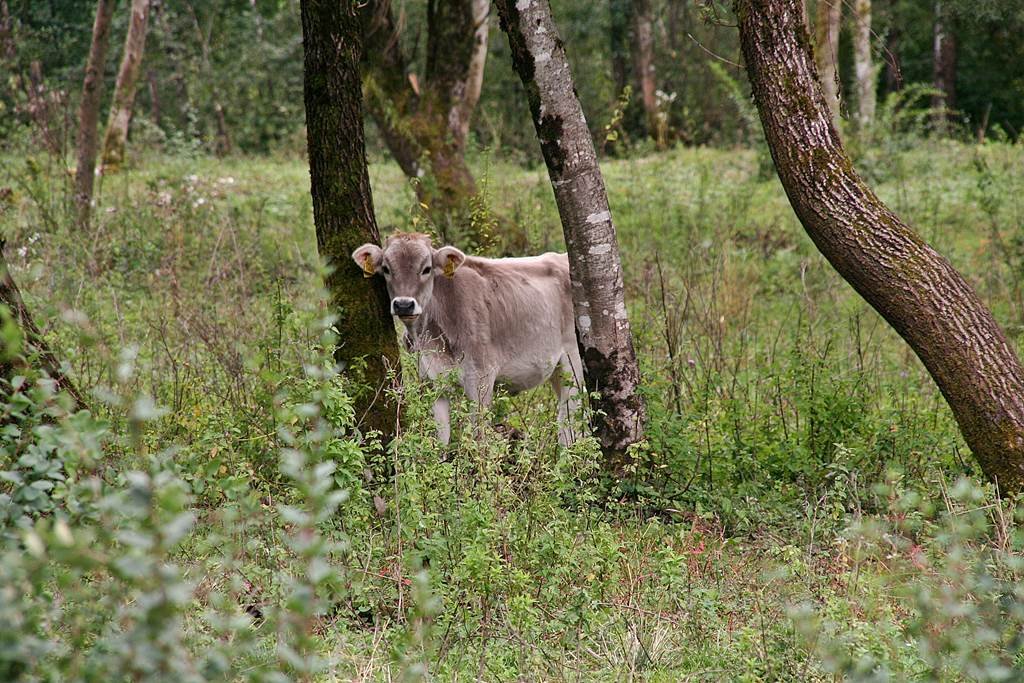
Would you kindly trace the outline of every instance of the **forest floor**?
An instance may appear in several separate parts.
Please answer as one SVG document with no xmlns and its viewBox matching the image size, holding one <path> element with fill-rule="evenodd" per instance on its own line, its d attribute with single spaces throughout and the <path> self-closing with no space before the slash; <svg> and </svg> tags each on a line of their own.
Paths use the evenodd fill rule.
<svg viewBox="0 0 1024 683">
<path fill-rule="evenodd" d="M 170 542 L 142 544 L 141 556 L 173 562 L 182 595 L 162 629 L 177 630 L 181 662 L 195 662 L 230 644 L 229 679 L 321 666 L 317 679 L 380 680 L 428 674 L 439 680 L 807 680 L 912 678 L 994 680 L 1017 665 L 1023 609 L 1021 554 L 1011 507 L 985 486 L 941 396 L 912 352 L 823 260 L 798 224 L 767 161 L 749 150 L 680 149 L 653 156 L 602 162 L 619 237 L 629 305 L 650 411 L 649 441 L 625 481 L 603 479 L 593 442 L 557 447 L 551 397 L 543 390 L 496 400 L 494 421 L 517 428 L 516 439 L 494 433 L 481 441 L 459 428 L 469 407 L 457 405 L 452 446 L 437 444 L 428 410 L 434 391 L 406 372 L 404 433 L 387 453 L 351 439 L 351 405 L 345 384 L 325 371 L 324 306 L 305 164 L 301 159 L 142 157 L 130 170 L 102 179 L 93 233 L 76 235 L 66 219 L 68 175 L 46 158 L 1 159 L 0 185 L 14 190 L 0 213 L 8 262 L 38 323 L 94 407 L 79 477 L 109 492 L 139 484 L 129 473 L 140 470 L 182 494 L 167 506 L 190 518 Z M 856 165 L 888 204 L 968 277 L 1019 348 L 1024 317 L 1024 147 L 896 138 L 860 153 Z M 154 586 L 115 571 L 113 559 L 75 587 L 61 583 L 49 561 L 19 607 L 51 615 L 32 624 L 41 639 L 67 643 L 72 664 L 86 670 L 108 633 L 135 633 L 123 605 L 141 605 Z M 483 223 L 498 214 L 518 232 L 494 236 L 485 253 L 560 251 L 562 235 L 546 174 L 479 154 L 472 159 L 483 189 Z M 425 228 L 413 193 L 393 162 L 371 163 L 375 205 L 381 230 Z M 77 518 L 87 495 L 69 486 L 54 506 L 70 515 L 71 529 L 121 527 L 110 510 Z M 31 584 L 31 557 L 8 553 Z M 131 542 L 115 534 L 107 546 L 110 559 Z M 0 470 L 16 470 L 7 434 Z M 74 629 L 79 619 L 105 635 L 87 639 Z M 337 466 L 310 476 L 307 464 L 326 459 Z M 348 493 L 330 501 L 318 479 Z M 13 480 L 0 478 L 0 491 L 16 497 Z M 307 604 L 288 598 L 309 585 Z M 210 615 L 241 616 L 233 626 Z M 310 410 L 326 421 L 309 427 Z"/>
</svg>

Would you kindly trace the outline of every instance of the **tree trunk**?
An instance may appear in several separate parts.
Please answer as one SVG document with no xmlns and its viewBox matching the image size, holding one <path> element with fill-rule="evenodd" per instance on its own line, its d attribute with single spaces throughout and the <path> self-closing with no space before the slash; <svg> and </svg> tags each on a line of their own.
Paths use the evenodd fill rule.
<svg viewBox="0 0 1024 683">
<path fill-rule="evenodd" d="M 664 145 L 664 134 L 659 125 L 655 72 L 652 10 L 650 0 L 633 0 L 633 18 L 632 59 L 635 78 L 639 88 L 640 100 L 644 111 L 646 128 L 650 137 L 657 141 L 659 148 Z"/>
<path fill-rule="evenodd" d="M 815 47 L 814 54 L 823 93 L 835 126 L 838 131 L 840 116 L 840 93 L 838 75 L 838 56 L 839 34 L 842 5 L 842 0 L 818 0 L 815 25 Z"/>
<path fill-rule="evenodd" d="M 3 241 L 0 239 L 0 307 L 5 307 L 20 331 L 20 348 L 10 348 L 4 345 L 0 352 L 0 396 L 7 397 L 10 389 L 10 383 L 15 375 L 23 373 L 25 368 L 31 363 L 38 369 L 42 370 L 55 384 L 58 391 L 63 391 L 73 400 L 76 407 L 84 407 L 79 393 L 71 379 L 65 375 L 59 363 L 50 350 L 28 311 L 18 288 L 10 275 L 3 253 Z"/>
<path fill-rule="evenodd" d="M 619 473 L 626 461 L 626 449 L 643 438 L 644 406 L 639 391 L 639 375 L 624 298 L 623 283 L 616 234 L 590 133 L 576 93 L 565 51 L 553 20 L 548 0 L 497 0 L 501 26 L 508 36 L 514 67 L 525 86 L 531 112 L 556 199 L 568 251 L 577 337 L 584 364 L 587 390 L 599 394 L 595 407 L 594 428 L 611 470 Z"/>
<path fill-rule="evenodd" d="M 364 10 L 359 0 L 301 0 L 304 55 L 304 95 L 312 198 L 319 253 L 331 270 L 325 280 L 341 336 L 334 355 L 341 368 L 350 371 L 360 358 L 366 363 L 360 380 L 370 388 L 357 398 L 357 417 L 363 429 L 378 429 L 388 439 L 395 433 L 398 407 L 387 398 L 386 391 L 388 369 L 399 372 L 397 339 L 382 278 L 363 279 L 362 273 L 351 265 L 350 254 L 364 242 L 380 243 L 366 163 L 364 142 L 360 62 L 362 35 L 359 12 Z"/>
<path fill-rule="evenodd" d="M 103 146 L 102 163 L 104 167 L 115 169 L 124 162 L 125 148 L 133 106 L 140 67 L 144 52 L 150 6 L 150 0 L 131 0 L 129 27 L 126 36 L 122 59 L 116 82 Z"/>
<path fill-rule="evenodd" d="M 452 225 L 463 223 L 470 211 L 469 201 L 477 192 L 476 182 L 463 158 L 471 119 L 480 94 L 487 49 L 487 3 L 482 0 L 430 0 L 427 7 L 427 48 L 426 73 L 421 87 L 406 70 L 407 64 L 399 42 L 400 29 L 393 17 L 390 0 L 368 0 L 364 24 L 365 38 L 364 58 L 368 71 L 367 107 L 392 155 L 408 177 L 420 179 L 416 187 L 418 195 L 443 233 Z M 429 175 L 423 167 L 424 161 L 429 165 Z"/>
<path fill-rule="evenodd" d="M 453 97 L 455 101 L 449 114 L 449 130 L 459 150 L 464 151 L 468 137 L 471 120 L 481 93 L 486 62 L 489 31 L 489 0 L 472 0 L 471 5 L 473 23 L 475 27 L 473 42 L 473 47 L 465 77 L 453 86 Z"/>
<path fill-rule="evenodd" d="M 79 126 L 76 143 L 77 151 L 77 164 L 75 182 L 76 224 L 81 231 L 89 228 L 97 150 L 97 130 L 105 64 L 109 40 L 110 23 L 117 0 L 98 0 L 89 55 L 86 68 L 78 116 Z"/>
<path fill-rule="evenodd" d="M 736 0 L 741 45 L 755 99 L 778 174 L 798 218 L 823 255 L 911 346 L 936 382 L 948 402 L 964 436 L 986 474 L 1006 493 L 1024 489 L 1024 369 L 994 318 L 962 276 L 881 202 L 855 171 L 842 146 L 818 83 L 805 27 L 800 20 L 799 0 Z"/>
<path fill-rule="evenodd" d="M 857 125 L 862 130 L 870 126 L 874 120 L 876 105 L 877 71 L 872 58 L 871 41 L 872 11 L 871 0 L 855 0 L 854 7 L 853 48 L 857 95 Z"/>
<path fill-rule="evenodd" d="M 935 8 L 933 40 L 933 86 L 941 93 L 932 97 L 932 108 L 936 111 L 935 116 L 936 128 L 941 131 L 945 131 L 952 111 L 956 106 L 956 89 L 955 84 L 957 51 L 956 40 L 947 11 L 941 1 L 936 1 Z"/>
</svg>

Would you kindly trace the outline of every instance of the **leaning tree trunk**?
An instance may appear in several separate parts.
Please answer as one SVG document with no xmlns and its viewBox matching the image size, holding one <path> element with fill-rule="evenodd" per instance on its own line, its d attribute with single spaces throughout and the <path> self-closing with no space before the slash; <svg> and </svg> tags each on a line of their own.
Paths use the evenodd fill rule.
<svg viewBox="0 0 1024 683">
<path fill-rule="evenodd" d="M 123 163 L 127 138 L 141 62 L 143 58 L 151 0 L 132 0 L 130 10 L 130 19 L 121 63 L 116 82 L 103 146 L 102 163 L 105 168 L 115 169 Z"/>
<path fill-rule="evenodd" d="M 633 21 L 632 50 L 633 67 L 636 80 L 639 86 L 639 93 L 645 116 L 645 122 L 649 137 L 657 142 L 660 148 L 664 143 L 664 132 L 659 129 L 654 56 L 654 36 L 652 10 L 650 0 L 633 0 L 632 17 Z"/>
<path fill-rule="evenodd" d="M 97 150 L 97 131 L 106 55 L 109 43 L 109 31 L 116 0 L 98 0 L 89 54 L 85 74 L 78 118 L 79 125 L 76 143 L 77 151 L 77 164 L 75 180 L 76 223 L 79 229 L 87 229 L 89 225 L 93 192 Z"/>
<path fill-rule="evenodd" d="M 956 88 L 955 84 L 957 51 L 956 40 L 947 11 L 942 2 L 938 1 L 934 4 L 933 47 L 933 84 L 938 93 L 932 99 L 931 105 L 935 112 L 936 129 L 945 132 L 951 111 L 956 107 Z"/>
<path fill-rule="evenodd" d="M 367 66 L 367 109 L 380 131 L 387 147 L 406 175 L 419 181 L 416 186 L 419 198 L 442 228 L 467 216 L 470 210 L 469 200 L 477 193 L 477 186 L 463 156 L 471 117 L 479 97 L 487 49 L 487 9 L 484 0 L 431 0 L 427 7 L 427 53 L 425 74 L 422 83 L 407 71 L 407 63 L 400 44 L 400 28 L 393 15 L 390 0 L 368 0 L 364 18 L 365 44 L 364 60 Z"/>
<path fill-rule="evenodd" d="M 304 93 L 312 197 L 319 253 L 331 269 L 326 280 L 332 308 L 339 317 L 340 338 L 334 355 L 341 368 L 351 371 L 357 363 L 366 362 L 360 382 L 368 387 L 357 400 L 357 417 L 364 428 L 378 429 L 388 438 L 395 433 L 398 409 L 385 392 L 389 371 L 399 372 L 397 339 L 384 284 L 380 278 L 365 280 L 360 270 L 352 267 L 349 256 L 360 245 L 367 242 L 381 243 L 375 219 L 365 155 L 360 68 L 362 37 L 359 12 L 363 10 L 360 0 L 301 0 L 304 56 Z"/>
<path fill-rule="evenodd" d="M 72 381 L 63 371 L 60 364 L 49 348 L 29 313 L 18 288 L 10 275 L 3 253 L 3 241 L 0 239 L 0 307 L 5 307 L 20 334 L 20 344 L 15 348 L 8 347 L 9 338 L 5 337 L 0 353 L 0 396 L 6 398 L 10 388 L 10 383 L 14 376 L 23 373 L 26 366 L 31 366 L 42 371 L 55 383 L 57 390 L 65 392 L 72 400 L 76 407 L 83 407 L 81 396 Z"/>
<path fill-rule="evenodd" d="M 823 92 L 835 126 L 838 130 L 840 115 L 840 96 L 838 74 L 838 53 L 842 0 L 818 0 L 815 25 L 815 58 Z"/>
<path fill-rule="evenodd" d="M 568 251 L 576 327 L 588 391 L 597 393 L 594 428 L 611 470 L 621 471 L 628 447 L 643 438 L 644 406 L 639 390 L 639 373 L 624 300 L 623 281 L 616 235 L 590 132 L 575 90 L 564 47 L 553 20 L 548 0 L 497 0 L 502 29 L 508 34 L 514 67 L 523 82 L 560 215 Z"/>
<path fill-rule="evenodd" d="M 877 69 L 873 62 L 871 45 L 872 9 L 871 0 L 855 0 L 854 7 L 853 46 L 854 63 L 857 97 L 857 125 L 862 130 L 873 124 L 876 108 Z"/>
<path fill-rule="evenodd" d="M 800 0 L 736 0 L 741 45 L 755 99 L 779 177 L 799 220 L 824 256 L 912 347 L 936 382 L 948 402 L 966 440 L 987 475 L 1007 493 L 1024 490 L 1024 369 L 994 318 L 962 276 L 881 202 L 855 171 L 840 142 L 817 79 L 806 28 L 800 19 Z"/>
</svg>

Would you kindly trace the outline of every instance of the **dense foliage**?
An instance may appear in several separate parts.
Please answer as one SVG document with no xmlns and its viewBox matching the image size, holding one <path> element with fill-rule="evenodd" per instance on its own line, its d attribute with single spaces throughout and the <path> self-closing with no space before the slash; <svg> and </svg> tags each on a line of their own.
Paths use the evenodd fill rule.
<svg viewBox="0 0 1024 683">
<path fill-rule="evenodd" d="M 278 150 L 303 151 L 301 41 L 297 0 L 169 0 L 155 2 L 139 95 L 140 107 L 133 124 L 133 137 L 168 150 L 191 149 L 255 152 Z M 655 66 L 668 139 L 690 144 L 735 143 L 755 133 L 735 101 L 737 89 L 745 99 L 747 90 L 734 25 L 727 3 L 699 3 L 653 0 Z M 957 117 L 971 135 L 986 117 L 990 134 L 1018 137 L 1024 129 L 1024 83 L 1019 65 L 1024 59 L 1024 9 L 1014 2 L 954 3 L 950 4 L 957 41 Z M 587 3 L 553 0 L 555 16 L 566 43 L 584 110 L 596 135 L 614 132 L 615 144 L 606 144 L 607 152 L 621 152 L 623 147 L 646 146 L 636 94 L 627 97 L 622 117 L 622 93 L 617 90 L 611 32 L 616 13 L 628 12 L 629 2 Z M 14 81 L 29 79 L 31 61 L 39 61 L 46 88 L 61 94 L 62 107 L 71 107 L 80 89 L 95 2 L 91 0 L 8 0 L 17 44 L 16 59 L 0 92 L 4 110 L 24 109 L 24 86 Z M 483 93 L 472 131 L 478 144 L 521 159 L 539 160 L 528 110 L 510 60 L 507 41 L 493 20 Z M 883 72 L 895 69 L 900 87 L 932 82 L 934 3 L 917 0 L 875 2 L 873 52 Z M 425 0 L 395 2 L 403 31 L 401 38 L 413 75 L 425 71 Z M 852 99 L 854 78 L 849 33 L 852 9 L 846 8 L 839 57 L 844 101 Z M 107 77 L 114 78 L 128 17 L 122 10 L 116 14 Z M 55 127 L 70 126 L 59 106 L 53 113 Z M 883 95 L 895 87 L 883 73 L 877 84 Z M 8 131 L 17 119 L 0 116 L 0 132 Z M 218 106 L 223 111 L 224 133 L 218 129 Z M 372 151 L 385 153 L 379 141 Z"/>
</svg>

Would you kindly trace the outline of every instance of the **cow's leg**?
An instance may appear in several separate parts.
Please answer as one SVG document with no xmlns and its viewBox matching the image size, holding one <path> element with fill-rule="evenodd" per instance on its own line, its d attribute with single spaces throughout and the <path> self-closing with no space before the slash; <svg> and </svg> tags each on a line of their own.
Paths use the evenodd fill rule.
<svg viewBox="0 0 1024 683">
<path fill-rule="evenodd" d="M 446 397 L 442 396 L 437 398 L 433 404 L 432 411 L 436 426 L 438 439 L 443 445 L 448 445 L 450 441 L 450 400 Z"/>
<path fill-rule="evenodd" d="M 577 348 L 573 347 L 565 352 L 550 380 L 557 398 L 558 405 L 559 443 L 563 446 L 568 446 L 573 444 L 578 436 L 571 418 L 575 419 L 580 409 L 579 388 L 583 384 L 582 365 Z"/>
</svg>

